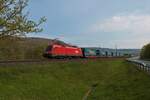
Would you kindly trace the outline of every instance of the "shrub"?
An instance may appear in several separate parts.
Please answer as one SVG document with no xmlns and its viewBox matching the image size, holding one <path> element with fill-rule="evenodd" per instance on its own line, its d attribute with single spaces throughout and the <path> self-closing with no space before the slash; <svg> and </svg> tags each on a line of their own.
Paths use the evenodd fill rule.
<svg viewBox="0 0 150 100">
<path fill-rule="evenodd" d="M 143 59 L 150 59 L 150 43 L 144 46 L 143 47 L 141 51 L 140 58 Z"/>
<path fill-rule="evenodd" d="M 14 59 L 12 60 L 19 59 L 41 59 L 43 58 L 42 54 L 43 55 L 44 50 L 47 45 L 47 43 L 40 43 L 38 42 L 35 44 L 30 43 L 25 40 L 17 39 L 19 40 L 13 39 L 4 39 L 2 40 L 1 38 L 0 43 L 0 60 L 6 60 L 10 59 L 10 60 Z"/>
</svg>

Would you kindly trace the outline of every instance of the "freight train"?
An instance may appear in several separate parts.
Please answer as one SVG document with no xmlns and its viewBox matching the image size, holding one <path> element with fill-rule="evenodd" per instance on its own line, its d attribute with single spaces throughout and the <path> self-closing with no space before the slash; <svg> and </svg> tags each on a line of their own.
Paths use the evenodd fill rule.
<svg viewBox="0 0 150 100">
<path fill-rule="evenodd" d="M 111 52 L 111 55 L 108 55 L 108 51 L 103 52 L 99 49 L 86 48 L 82 48 L 75 46 L 68 45 L 56 44 L 52 44 L 50 45 L 46 48 L 46 49 L 44 53 L 44 57 L 53 58 L 89 58 L 104 57 L 115 57 L 114 55 L 116 52 L 115 53 Z"/>
</svg>

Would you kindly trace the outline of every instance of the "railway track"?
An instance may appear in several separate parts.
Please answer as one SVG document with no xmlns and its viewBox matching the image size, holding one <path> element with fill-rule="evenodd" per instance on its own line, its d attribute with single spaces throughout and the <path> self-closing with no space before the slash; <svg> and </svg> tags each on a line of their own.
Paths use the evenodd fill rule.
<svg viewBox="0 0 150 100">
<path fill-rule="evenodd" d="M 47 60 L 41 59 L 35 59 L 37 60 L 33 59 L 35 60 L 31 59 L 26 59 L 28 60 L 0 60 L 0 64 L 4 64 L 9 63 L 7 64 L 12 63 L 31 63 L 36 62 L 34 63 L 39 62 L 43 62 Z"/>
<path fill-rule="evenodd" d="M 25 60 L 0 60 L 0 64 L 17 64 L 17 63 L 48 63 L 48 62 L 66 62 L 66 61 L 78 61 L 82 59 L 25 59 Z M 83 60 L 83 59 L 82 60 Z"/>
<path fill-rule="evenodd" d="M 62 62 L 66 61 L 64 62 L 69 61 L 77 61 L 92 60 L 109 60 L 122 59 L 126 59 L 123 57 L 100 57 L 98 58 L 84 58 L 70 59 L 32 59 L 18 60 L 0 60 L 0 64 L 9 64 L 24 63 L 43 63 L 46 62 L 44 63 L 49 62 Z"/>
</svg>

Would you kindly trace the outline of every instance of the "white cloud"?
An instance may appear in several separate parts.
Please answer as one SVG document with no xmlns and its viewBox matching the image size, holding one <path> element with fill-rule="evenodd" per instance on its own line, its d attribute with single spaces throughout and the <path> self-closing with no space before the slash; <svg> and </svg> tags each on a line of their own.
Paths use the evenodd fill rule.
<svg viewBox="0 0 150 100">
<path fill-rule="evenodd" d="M 142 48 L 143 46 L 144 45 L 148 43 L 149 43 L 149 38 L 132 38 L 134 39 L 129 39 L 125 40 L 127 39 L 117 40 L 113 40 L 110 42 L 115 43 L 117 44 L 119 48 Z"/>
<path fill-rule="evenodd" d="M 113 16 L 112 18 L 106 19 L 102 22 L 95 24 L 93 28 L 91 29 L 96 32 L 102 31 L 107 32 L 120 32 L 125 33 L 125 32 L 137 34 L 149 34 L 150 32 L 150 15 L 134 15 L 130 14 L 132 15 L 121 15 Z"/>
<path fill-rule="evenodd" d="M 124 48 L 130 48 L 134 47 L 136 48 L 140 48 L 147 43 L 149 43 L 150 41 L 150 14 L 139 14 L 135 13 L 129 14 L 125 13 L 127 14 L 116 15 L 111 17 L 112 18 L 107 18 L 102 21 L 95 23 L 97 24 L 92 25 L 92 27 L 90 31 L 91 33 L 95 33 L 100 34 L 105 33 L 105 35 L 104 39 L 106 39 L 112 37 L 112 39 L 108 40 L 108 42 L 119 45 L 119 47 Z"/>
</svg>

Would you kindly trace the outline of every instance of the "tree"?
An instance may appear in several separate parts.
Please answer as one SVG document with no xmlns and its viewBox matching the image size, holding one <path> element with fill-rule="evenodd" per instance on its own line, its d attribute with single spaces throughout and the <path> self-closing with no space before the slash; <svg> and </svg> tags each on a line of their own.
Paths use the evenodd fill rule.
<svg viewBox="0 0 150 100">
<path fill-rule="evenodd" d="M 27 5 L 28 4 L 28 0 L 0 0 L 0 38 L 11 36 L 24 36 L 28 33 L 37 32 L 41 32 L 42 30 L 42 28 L 39 28 L 39 24 L 40 25 L 47 20 L 45 19 L 47 18 L 43 17 L 41 18 L 37 24 L 36 22 L 29 19 L 28 16 L 29 12 L 25 13 L 24 14 L 24 9 Z"/>
<path fill-rule="evenodd" d="M 150 59 L 150 43 L 144 46 L 143 47 L 141 51 L 140 58 L 143 59 Z"/>
</svg>

